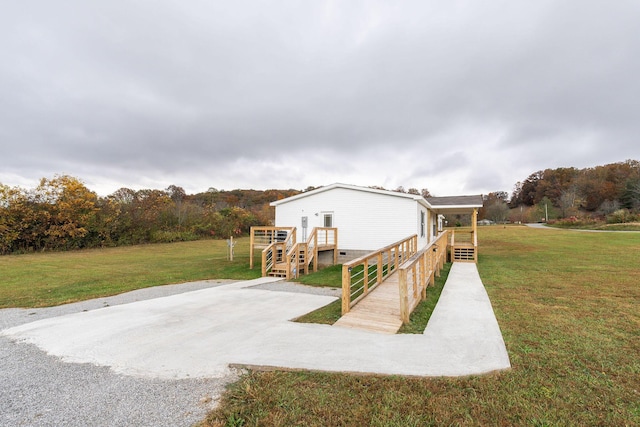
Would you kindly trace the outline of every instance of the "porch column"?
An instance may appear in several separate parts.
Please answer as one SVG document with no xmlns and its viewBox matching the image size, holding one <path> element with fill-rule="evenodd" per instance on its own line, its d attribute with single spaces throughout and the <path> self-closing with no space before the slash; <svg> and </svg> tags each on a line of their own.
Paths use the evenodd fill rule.
<svg viewBox="0 0 640 427">
<path fill-rule="evenodd" d="M 474 259 L 476 263 L 478 258 L 478 257 L 477 228 L 477 223 L 478 209 L 474 208 L 472 215 L 472 234 L 474 250 Z"/>
</svg>

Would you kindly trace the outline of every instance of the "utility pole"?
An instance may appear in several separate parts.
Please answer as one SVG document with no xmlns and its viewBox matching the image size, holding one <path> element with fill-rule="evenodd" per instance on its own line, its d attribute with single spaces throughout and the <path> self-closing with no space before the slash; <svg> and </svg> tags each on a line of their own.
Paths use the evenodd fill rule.
<svg viewBox="0 0 640 427">
<path fill-rule="evenodd" d="M 548 205 L 549 204 L 545 203 L 545 223 L 549 222 L 548 221 Z"/>
</svg>

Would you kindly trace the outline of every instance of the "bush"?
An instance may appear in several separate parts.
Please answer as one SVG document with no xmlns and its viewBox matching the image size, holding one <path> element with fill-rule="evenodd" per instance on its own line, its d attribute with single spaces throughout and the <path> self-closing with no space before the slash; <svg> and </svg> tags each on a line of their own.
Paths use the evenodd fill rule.
<svg viewBox="0 0 640 427">
<path fill-rule="evenodd" d="M 156 231 L 151 234 L 151 243 L 170 243 L 182 241 L 191 241 L 198 240 L 198 236 L 191 232 L 169 231 Z"/>
<path fill-rule="evenodd" d="M 638 221 L 640 216 L 631 212 L 626 209 L 620 209 L 607 216 L 607 223 L 611 224 L 615 224 L 633 222 Z"/>
<path fill-rule="evenodd" d="M 550 225 L 567 228 L 594 228 L 600 224 L 597 219 L 589 216 L 579 216 L 581 217 L 574 216 L 570 216 L 572 217 L 549 221 Z"/>
</svg>

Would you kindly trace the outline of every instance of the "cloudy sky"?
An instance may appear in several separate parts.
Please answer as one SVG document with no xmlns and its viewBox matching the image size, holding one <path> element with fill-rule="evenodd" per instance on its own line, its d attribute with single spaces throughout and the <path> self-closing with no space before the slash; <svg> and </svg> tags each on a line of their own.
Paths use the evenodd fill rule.
<svg viewBox="0 0 640 427">
<path fill-rule="evenodd" d="M 0 183 L 33 189 L 39 178 L 69 173 L 103 196 L 121 187 L 162 189 L 174 183 L 191 193 L 217 188 L 303 188 L 339 182 L 367 186 L 427 188 L 438 196 L 512 191 L 514 184 L 537 170 L 564 166 L 587 167 L 640 158 L 640 1 L 595 1 L 350 1 L 74 0 L 25 0 L 4 2 L 0 16 Z"/>
</svg>

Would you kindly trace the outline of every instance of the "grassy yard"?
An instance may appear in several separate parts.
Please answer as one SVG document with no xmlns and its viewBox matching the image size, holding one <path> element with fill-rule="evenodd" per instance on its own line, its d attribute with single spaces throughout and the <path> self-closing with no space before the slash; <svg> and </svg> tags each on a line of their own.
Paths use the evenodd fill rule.
<svg viewBox="0 0 640 427">
<path fill-rule="evenodd" d="M 218 409 L 211 413 L 203 425 L 208 426 L 300 425 L 409 426 L 442 425 L 476 425 L 589 426 L 593 425 L 640 426 L 640 240 L 640 234 L 592 233 L 499 226 L 481 228 L 479 232 L 480 252 L 479 268 L 504 336 L 513 367 L 510 371 L 484 376 L 427 379 L 304 372 L 249 372 L 228 389 Z"/>
<path fill-rule="evenodd" d="M 227 261 L 227 245 L 225 240 L 211 240 L 87 250 L 83 251 L 1 256 L 0 261 L 0 308 L 15 307 L 37 307 L 50 306 L 116 294 L 145 287 L 206 279 L 252 279 L 260 276 L 260 260 L 256 257 L 257 267 L 252 270 L 248 269 L 249 238 L 237 239 L 234 262 Z"/>
</svg>

